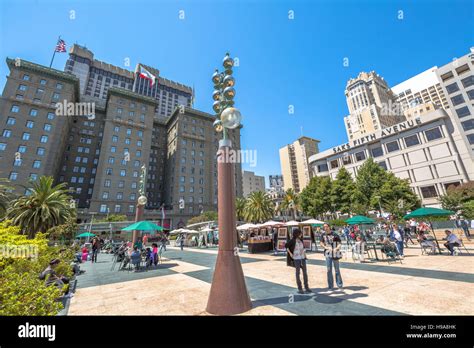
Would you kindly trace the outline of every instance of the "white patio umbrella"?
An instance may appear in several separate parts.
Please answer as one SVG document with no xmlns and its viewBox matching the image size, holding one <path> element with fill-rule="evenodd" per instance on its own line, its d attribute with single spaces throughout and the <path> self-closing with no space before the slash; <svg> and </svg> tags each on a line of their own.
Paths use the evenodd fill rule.
<svg viewBox="0 0 474 348">
<path fill-rule="evenodd" d="M 254 227 L 258 226 L 251 223 L 248 223 L 241 225 L 237 227 L 237 230 L 247 230 L 251 228 L 256 228 Z"/>
<path fill-rule="evenodd" d="M 205 228 L 199 231 L 202 232 L 210 232 L 214 231 L 214 230 L 208 227 Z"/>
<path fill-rule="evenodd" d="M 306 220 L 300 223 L 303 224 L 324 224 L 325 222 L 315 219 L 310 219 Z"/>
<path fill-rule="evenodd" d="M 277 225 L 282 225 L 283 223 L 271 220 L 268 221 L 260 225 L 260 227 L 269 227 Z"/>
<path fill-rule="evenodd" d="M 300 222 L 293 220 L 287 222 L 283 225 L 290 226 L 299 226 L 300 224 Z"/>
</svg>

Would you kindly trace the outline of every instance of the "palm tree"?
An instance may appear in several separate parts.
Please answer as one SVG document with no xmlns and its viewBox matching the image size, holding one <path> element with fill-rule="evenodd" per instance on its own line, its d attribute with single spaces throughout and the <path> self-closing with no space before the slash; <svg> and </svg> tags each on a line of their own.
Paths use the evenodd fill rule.
<svg viewBox="0 0 474 348">
<path fill-rule="evenodd" d="M 8 187 L 9 182 L 7 179 L 1 178 L 0 179 L 0 221 L 5 215 L 8 207 L 10 203 L 13 199 L 13 195 L 11 192 L 13 188 L 9 186 Z"/>
<path fill-rule="evenodd" d="M 235 203 L 236 217 L 238 221 L 243 221 L 244 219 L 244 210 L 246 202 L 246 199 L 241 197 L 237 197 Z"/>
<path fill-rule="evenodd" d="M 289 188 L 284 194 L 283 199 L 281 203 L 281 207 L 280 208 L 289 212 L 293 218 L 293 220 L 296 220 L 296 213 L 299 209 L 299 198 L 297 193 L 291 188 Z"/>
<path fill-rule="evenodd" d="M 70 204 L 71 198 L 68 194 L 65 182 L 53 187 L 53 177 L 41 176 L 38 181 L 30 183 L 33 187 L 29 188 L 30 194 L 26 196 L 22 196 L 15 200 L 12 205 L 7 211 L 7 218 L 12 220 L 12 223 L 21 227 L 24 234 L 27 234 L 29 238 L 33 238 L 37 232 L 45 232 L 51 228 L 65 223 L 75 218 L 76 214 L 75 207 Z"/>
<path fill-rule="evenodd" d="M 245 205 L 244 212 L 244 217 L 246 221 L 250 221 L 254 223 L 263 222 L 271 218 L 272 218 L 274 210 L 273 203 L 270 198 L 267 194 L 261 191 L 257 191 L 251 193 L 248 197 Z"/>
</svg>

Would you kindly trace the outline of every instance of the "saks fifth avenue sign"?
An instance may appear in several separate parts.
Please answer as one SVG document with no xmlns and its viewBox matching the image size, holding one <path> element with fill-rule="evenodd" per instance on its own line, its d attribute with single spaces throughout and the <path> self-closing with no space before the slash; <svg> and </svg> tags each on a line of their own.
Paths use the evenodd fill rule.
<svg viewBox="0 0 474 348">
<path fill-rule="evenodd" d="M 422 124 L 420 117 L 415 119 L 416 120 L 411 120 L 403 122 L 387 128 L 382 129 L 379 133 L 374 133 L 358 139 L 353 140 L 352 143 L 347 143 L 333 148 L 333 152 L 334 154 L 342 152 L 348 150 L 352 147 L 354 147 L 389 136 L 391 136 L 400 132 L 414 127 Z"/>
</svg>

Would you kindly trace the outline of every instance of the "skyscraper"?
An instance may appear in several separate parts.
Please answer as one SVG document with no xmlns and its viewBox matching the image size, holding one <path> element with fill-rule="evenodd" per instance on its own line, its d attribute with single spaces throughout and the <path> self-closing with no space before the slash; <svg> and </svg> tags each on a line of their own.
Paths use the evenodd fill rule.
<svg viewBox="0 0 474 348">
<path fill-rule="evenodd" d="M 279 150 L 280 158 L 280 162 L 285 190 L 291 188 L 297 192 L 299 192 L 305 188 L 309 182 L 312 175 L 308 162 L 309 157 L 319 152 L 318 146 L 319 140 L 304 136 L 299 138 L 293 143 L 285 146 Z"/>
<path fill-rule="evenodd" d="M 242 179 L 243 185 L 243 196 L 246 197 L 253 192 L 260 191 L 265 192 L 265 178 L 266 177 L 262 176 L 255 175 L 255 173 L 250 171 L 243 171 Z"/>
<path fill-rule="evenodd" d="M 348 138 L 350 140 L 358 139 L 381 129 L 395 124 L 404 121 L 405 117 L 401 113 L 397 105 L 396 95 L 391 91 L 386 82 L 381 76 L 372 71 L 368 73 L 364 72 L 360 73 L 357 78 L 351 79 L 347 82 L 345 93 L 349 111 L 349 115 L 344 117 L 344 121 Z"/>
</svg>

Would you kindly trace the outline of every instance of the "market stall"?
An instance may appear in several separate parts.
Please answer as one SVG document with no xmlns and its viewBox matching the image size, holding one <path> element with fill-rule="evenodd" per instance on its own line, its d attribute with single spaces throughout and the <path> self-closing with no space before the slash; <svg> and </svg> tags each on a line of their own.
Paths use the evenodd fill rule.
<svg viewBox="0 0 474 348">
<path fill-rule="evenodd" d="M 268 234 L 267 227 L 262 225 L 253 225 L 255 226 L 248 231 L 250 231 L 249 236 L 247 240 L 248 252 L 251 253 L 257 253 L 264 252 L 272 250 L 272 242 L 271 238 Z"/>
<path fill-rule="evenodd" d="M 303 221 L 300 223 L 302 227 L 303 238 L 303 242 L 306 250 L 312 250 L 312 243 L 316 243 L 319 241 L 316 241 L 314 232 L 313 231 L 313 227 L 317 226 L 321 226 L 325 223 L 324 222 L 319 220 L 314 219 L 310 219 Z"/>
</svg>

